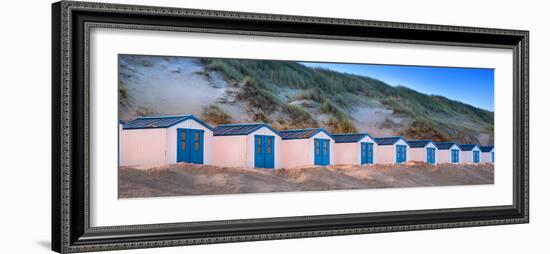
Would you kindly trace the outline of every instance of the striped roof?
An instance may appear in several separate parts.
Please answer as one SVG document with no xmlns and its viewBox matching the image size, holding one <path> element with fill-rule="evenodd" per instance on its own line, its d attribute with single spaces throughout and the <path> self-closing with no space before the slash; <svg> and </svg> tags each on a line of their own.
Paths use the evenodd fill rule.
<svg viewBox="0 0 550 254">
<path fill-rule="evenodd" d="M 407 142 L 403 137 L 397 136 L 395 137 L 387 137 L 375 138 L 375 142 L 379 145 L 393 145 L 399 141 L 399 140 L 403 140 L 406 144 Z"/>
<path fill-rule="evenodd" d="M 459 146 L 462 151 L 471 151 L 476 147 L 478 146 L 475 144 L 460 144 Z"/>
<path fill-rule="evenodd" d="M 427 146 L 428 144 L 433 143 L 431 140 L 407 140 L 408 143 L 411 148 L 423 148 Z"/>
<path fill-rule="evenodd" d="M 492 152 L 490 151 L 494 150 L 494 146 L 492 145 L 490 146 L 483 146 L 479 147 L 482 153 L 483 152 Z"/>
<path fill-rule="evenodd" d="M 123 124 L 123 129 L 141 129 L 164 128 L 168 128 L 179 123 L 189 120 L 193 120 L 197 122 L 207 128 L 211 130 L 213 129 L 208 125 L 192 115 L 177 115 L 173 116 L 161 116 L 139 117 L 136 119 Z"/>
<path fill-rule="evenodd" d="M 311 128 L 307 129 L 287 130 L 280 131 L 280 134 L 283 140 L 296 139 L 307 139 L 312 137 L 318 133 L 323 132 L 332 138 L 332 136 L 329 132 L 322 128 Z"/>
<path fill-rule="evenodd" d="M 351 143 L 358 142 L 364 138 L 366 136 L 367 136 L 374 140 L 368 133 L 352 133 L 350 134 L 332 134 L 332 136 L 336 143 Z"/>
<path fill-rule="evenodd" d="M 447 150 L 451 149 L 452 145 L 453 146 L 458 144 L 451 142 L 435 142 L 434 145 L 440 150 Z"/>
<path fill-rule="evenodd" d="M 244 135 L 248 135 L 257 130 L 264 127 L 268 128 L 276 134 L 280 136 L 280 133 L 272 128 L 272 127 L 266 124 L 262 123 L 252 123 L 248 124 L 230 124 L 220 125 L 214 129 L 214 136 L 223 136 Z"/>
</svg>

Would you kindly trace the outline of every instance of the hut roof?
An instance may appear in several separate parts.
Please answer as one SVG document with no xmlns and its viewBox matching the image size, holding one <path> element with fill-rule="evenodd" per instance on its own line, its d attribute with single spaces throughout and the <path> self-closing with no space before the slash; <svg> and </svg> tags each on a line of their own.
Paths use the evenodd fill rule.
<svg viewBox="0 0 550 254">
<path fill-rule="evenodd" d="M 182 122 L 189 120 L 193 120 L 197 122 L 207 128 L 211 130 L 214 129 L 199 119 L 192 115 L 173 115 L 171 116 L 155 116 L 139 117 L 126 123 L 123 123 L 123 129 L 143 129 L 164 128 L 168 128 Z"/>
<path fill-rule="evenodd" d="M 214 129 L 214 136 L 226 136 L 243 135 L 247 135 L 261 128 L 265 127 L 269 129 L 279 136 L 281 136 L 279 132 L 267 124 L 263 123 L 250 123 L 246 124 L 230 124 L 220 125 Z"/>
<path fill-rule="evenodd" d="M 318 133 L 323 132 L 329 136 L 329 137 L 333 138 L 331 134 L 329 132 L 322 128 L 310 128 L 306 129 L 286 130 L 280 131 L 281 136 L 283 140 L 296 139 L 307 139 L 312 137 Z"/>
</svg>

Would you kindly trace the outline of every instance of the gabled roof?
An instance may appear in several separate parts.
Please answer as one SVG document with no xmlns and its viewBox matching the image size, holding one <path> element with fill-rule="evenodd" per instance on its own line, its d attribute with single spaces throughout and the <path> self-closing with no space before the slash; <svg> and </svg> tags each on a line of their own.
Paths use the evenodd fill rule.
<svg viewBox="0 0 550 254">
<path fill-rule="evenodd" d="M 456 143 L 452 142 L 435 142 L 434 145 L 440 150 L 447 150 L 451 149 L 452 146 L 457 145 L 458 148 L 458 145 Z"/>
<path fill-rule="evenodd" d="M 119 124 L 125 125 L 124 124 L 126 123 L 122 120 L 118 120 Z"/>
<path fill-rule="evenodd" d="M 164 128 L 168 128 L 179 123 L 189 120 L 193 120 L 197 122 L 207 128 L 213 131 L 213 128 L 208 125 L 192 115 L 176 115 L 172 116 L 161 116 L 139 117 L 136 119 L 123 124 L 123 129 L 143 129 Z"/>
<path fill-rule="evenodd" d="M 247 135 L 261 128 L 265 127 L 269 129 L 279 136 L 281 136 L 279 132 L 267 124 L 263 123 L 252 123 L 248 124 L 230 124 L 220 125 L 214 129 L 214 136 L 226 136 L 243 135 Z"/>
<path fill-rule="evenodd" d="M 310 128 L 308 129 L 284 130 L 280 131 L 280 134 L 283 140 L 296 139 L 307 139 L 312 137 L 318 133 L 323 132 L 332 138 L 332 134 L 329 133 L 329 132 L 322 128 Z"/>
<path fill-rule="evenodd" d="M 399 141 L 399 140 L 403 140 L 404 142 L 408 144 L 406 140 L 403 137 L 397 136 L 393 137 L 387 137 L 375 138 L 375 142 L 379 145 L 393 145 Z"/>
<path fill-rule="evenodd" d="M 479 147 L 475 144 L 460 144 L 459 146 L 462 151 L 471 151 L 477 147 Z"/>
<path fill-rule="evenodd" d="M 431 140 L 407 140 L 408 143 L 411 148 L 423 148 L 427 146 L 428 144 L 433 143 Z"/>
<path fill-rule="evenodd" d="M 492 145 L 490 146 L 481 146 L 479 147 L 482 153 L 483 152 L 490 152 L 494 150 L 494 146 Z"/>
<path fill-rule="evenodd" d="M 352 133 L 348 134 L 332 134 L 332 136 L 336 143 L 351 143 L 358 142 L 367 136 L 371 138 L 374 142 L 374 138 L 373 138 L 367 133 Z"/>
</svg>

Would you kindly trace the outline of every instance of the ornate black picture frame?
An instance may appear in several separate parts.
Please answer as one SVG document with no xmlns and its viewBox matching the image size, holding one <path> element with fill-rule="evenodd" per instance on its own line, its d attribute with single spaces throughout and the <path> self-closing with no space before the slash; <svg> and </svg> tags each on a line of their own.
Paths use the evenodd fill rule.
<svg viewBox="0 0 550 254">
<path fill-rule="evenodd" d="M 327 236 L 491 225 L 525 223 L 529 221 L 529 194 L 528 173 L 529 163 L 528 74 L 529 70 L 528 31 L 371 21 L 217 11 L 143 6 L 63 1 L 52 5 L 52 250 L 65 253 L 232 242 Z M 90 201 L 89 184 L 89 134 L 88 65 L 89 43 L 87 35 L 91 27 L 114 27 L 118 28 L 173 31 L 188 31 L 288 37 L 370 41 L 433 45 L 450 45 L 476 47 L 513 49 L 513 88 L 513 161 L 514 181 L 513 206 L 471 207 L 444 209 L 309 216 L 182 223 L 102 227 L 90 227 L 89 222 Z"/>
</svg>

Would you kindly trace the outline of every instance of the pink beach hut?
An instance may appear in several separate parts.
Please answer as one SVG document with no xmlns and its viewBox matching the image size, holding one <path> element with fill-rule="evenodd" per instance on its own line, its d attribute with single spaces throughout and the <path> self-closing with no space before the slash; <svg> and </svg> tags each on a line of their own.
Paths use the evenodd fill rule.
<svg viewBox="0 0 550 254">
<path fill-rule="evenodd" d="M 279 133 L 267 124 L 259 123 L 252 123 L 250 124 L 232 124 L 220 125 L 214 129 L 213 144 L 213 164 L 217 166 L 224 167 L 264 168 L 281 168 L 280 160 L 281 156 L 281 137 Z"/>
<path fill-rule="evenodd" d="M 436 164 L 437 160 L 437 148 L 434 143 L 430 140 L 409 140 L 408 142 L 410 149 L 410 161 L 415 161 L 424 162 L 430 164 Z"/>
<path fill-rule="evenodd" d="M 456 143 L 450 142 L 434 142 L 435 146 L 437 147 L 437 151 L 436 160 L 438 164 L 441 163 L 452 163 L 456 164 L 461 162 L 460 149 L 460 148 Z"/>
<path fill-rule="evenodd" d="M 333 164 L 333 155 L 335 141 L 334 140 L 329 132 L 322 128 L 312 128 L 308 129 L 286 130 L 280 132 L 282 139 L 282 157 L 281 159 L 282 167 L 289 168 L 315 166 L 324 166 Z"/>
<path fill-rule="evenodd" d="M 212 160 L 211 146 L 213 133 L 212 128 L 194 116 L 192 115 L 180 115 L 176 116 L 164 116 L 140 117 L 124 124 L 121 132 L 120 147 L 121 156 L 120 161 L 121 166 L 141 166 L 169 164 L 183 162 L 199 164 L 211 164 Z"/>
<path fill-rule="evenodd" d="M 394 137 L 387 137 L 375 138 L 375 142 L 377 143 L 376 156 L 375 156 L 377 163 L 382 164 L 398 164 L 407 162 L 409 159 L 409 151 L 410 149 L 408 144 L 404 138 L 398 136 Z"/>
<path fill-rule="evenodd" d="M 481 154 L 481 162 L 486 163 L 494 163 L 494 156 L 495 151 L 494 150 L 494 146 L 482 146 L 481 148 L 480 146 Z"/>
<path fill-rule="evenodd" d="M 373 138 L 367 133 L 354 133 L 352 134 L 334 134 L 331 136 L 335 139 L 334 150 L 334 164 L 361 165 L 368 164 L 372 164 L 376 163 L 375 158 L 375 152 L 377 145 Z"/>
<path fill-rule="evenodd" d="M 478 146 L 479 145 L 473 144 L 463 144 L 459 145 L 461 152 L 460 156 L 461 158 L 461 163 L 479 163 L 480 161 L 481 151 Z"/>
</svg>

